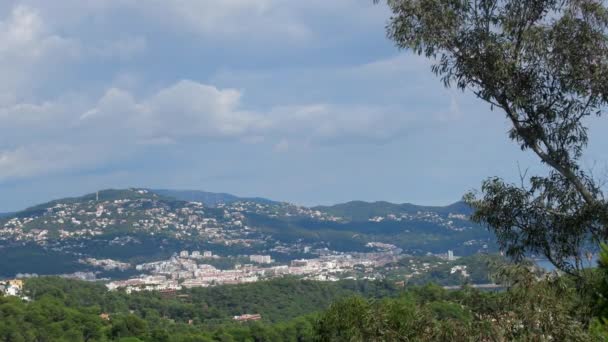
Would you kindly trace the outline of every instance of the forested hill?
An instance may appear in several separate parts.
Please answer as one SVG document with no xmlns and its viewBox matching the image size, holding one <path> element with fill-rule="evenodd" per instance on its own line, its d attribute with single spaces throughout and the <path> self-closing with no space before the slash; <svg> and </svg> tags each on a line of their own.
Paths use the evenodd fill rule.
<svg viewBox="0 0 608 342">
<path fill-rule="evenodd" d="M 353 201 L 345 203 L 328 206 L 319 206 L 312 208 L 332 215 L 349 219 L 353 221 L 366 221 L 375 217 L 381 217 L 389 215 L 405 214 L 410 215 L 414 215 L 425 212 L 434 213 L 441 215 L 463 215 L 468 216 L 472 213 L 472 209 L 465 203 L 460 201 L 447 206 L 423 206 L 407 203 L 401 204 L 397 204 L 384 201 L 371 202 L 359 201 Z"/>
<path fill-rule="evenodd" d="M 500 293 L 481 292 L 468 287 L 460 291 L 447 291 L 435 285 L 402 288 L 387 282 L 353 281 L 325 282 L 302 281 L 288 278 L 250 284 L 183 290 L 176 292 L 135 292 L 129 295 L 122 291 L 107 291 L 102 284 L 44 277 L 26 279 L 24 289 L 28 302 L 13 296 L 0 296 L 0 341 L 117 341 L 121 342 L 244 341 L 533 341 L 604 341 L 596 324 L 584 325 L 590 320 L 588 308 L 580 303 L 592 303 L 587 292 L 557 289 L 546 281 L 536 282 L 513 281 L 513 286 Z M 247 313 L 260 315 L 255 322 L 237 322 L 233 317 Z M 517 274 L 520 280 L 533 275 L 529 269 L 522 267 Z"/>
<path fill-rule="evenodd" d="M 50 208 L 56 207 L 58 205 L 66 205 L 97 202 L 123 200 L 141 200 L 145 199 L 150 200 L 157 200 L 174 201 L 174 198 L 162 195 L 143 189 L 111 189 L 101 190 L 97 192 L 88 194 L 82 196 L 59 199 L 33 206 L 21 211 L 4 215 L 0 214 L 0 217 L 10 217 L 8 216 L 24 217 L 39 216 L 43 214 Z"/>
<path fill-rule="evenodd" d="M 35 241 L 41 244 L 58 239 L 65 241 L 71 240 L 112 239 L 124 234 L 136 234 L 220 246 L 259 246 L 252 249 L 265 249 L 277 247 L 276 243 L 289 245 L 287 249 L 303 243 L 316 247 L 324 247 L 328 244 L 341 251 L 364 251 L 368 242 L 376 241 L 395 244 L 402 249 L 436 253 L 451 249 L 467 254 L 477 251 L 478 247 L 486 244 L 489 237 L 485 230 L 468 220 L 469 209 L 462 201 L 446 207 L 436 207 L 380 202 L 369 203 L 357 201 L 328 207 L 322 206 L 311 208 L 261 199 L 236 201 L 237 196 L 191 191 L 176 192 L 132 188 L 121 190 L 104 190 L 79 197 L 60 199 L 32 207 L 17 213 L 0 218 L 0 236 L 7 241 Z M 200 202 L 207 194 L 213 206 Z M 226 204 L 218 201 L 234 201 Z"/>
<path fill-rule="evenodd" d="M 310 256 L 301 254 L 309 252 L 372 252 L 378 243 L 389 244 L 409 254 L 418 255 L 445 253 L 450 249 L 459 256 L 494 251 L 493 237 L 483 228 L 468 220 L 466 207 L 459 203 L 446 207 L 426 207 L 404 204 L 352 202 L 337 206 L 311 208 L 285 203 L 242 200 L 210 206 L 197 201 L 189 201 L 168 196 L 171 192 L 157 193 L 151 190 L 133 188 L 122 190 L 105 190 L 78 197 L 55 200 L 0 218 L 0 250 L 10 258 L 0 259 L 0 276 L 11 276 L 19 272 L 46 272 L 54 269 L 53 274 L 85 269 L 78 261 L 83 258 L 110 259 L 131 263 L 139 263 L 167 258 L 182 250 L 207 250 L 221 256 L 267 254 L 282 262 Z M 52 267 L 63 265 L 60 270 Z"/>
<path fill-rule="evenodd" d="M 178 190 L 156 189 L 151 191 L 160 195 L 174 198 L 180 200 L 191 202 L 199 202 L 204 204 L 204 205 L 213 207 L 219 204 L 227 204 L 237 202 L 252 202 L 264 204 L 278 204 L 278 202 L 264 198 L 258 197 L 241 197 L 226 193 L 218 193 L 195 190 Z"/>
</svg>

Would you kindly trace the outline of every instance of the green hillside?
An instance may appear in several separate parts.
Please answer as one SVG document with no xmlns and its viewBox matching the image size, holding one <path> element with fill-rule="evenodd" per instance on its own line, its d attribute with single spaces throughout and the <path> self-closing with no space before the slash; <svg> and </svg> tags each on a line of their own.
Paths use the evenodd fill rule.
<svg viewBox="0 0 608 342">
<path fill-rule="evenodd" d="M 200 202 L 207 206 L 216 206 L 219 204 L 227 204 L 235 202 L 244 201 L 267 204 L 278 204 L 278 202 L 259 197 L 239 197 L 231 194 L 223 193 L 217 193 L 194 190 L 178 190 L 156 189 L 151 191 L 159 195 L 173 198 L 184 201 L 196 202 Z"/>
<path fill-rule="evenodd" d="M 166 258 L 182 250 L 207 250 L 219 255 L 230 256 L 257 254 L 269 254 L 276 260 L 284 262 L 304 257 L 304 251 L 325 250 L 335 252 L 368 252 L 375 251 L 367 245 L 372 242 L 390 244 L 408 254 L 418 255 L 446 253 L 449 248 L 459 255 L 496 251 L 493 237 L 486 229 L 469 221 L 466 214 L 468 209 L 461 202 L 445 207 L 428 207 L 406 204 L 351 202 L 331 207 L 306 208 L 288 203 L 240 201 L 213 206 L 178 199 L 143 189 L 126 189 L 122 190 L 105 190 L 79 197 L 60 199 L 39 205 L 0 219 L 0 247 L 6 251 L 27 250 L 32 253 L 12 253 L 11 258 L 0 259 L 0 274 L 10 276 L 18 272 L 53 274 L 87 269 L 76 262 L 83 257 L 115 259 L 124 262 L 139 263 Z M 48 258 L 38 258 L 46 254 Z"/>
<path fill-rule="evenodd" d="M 313 209 L 328 213 L 355 221 L 364 221 L 377 216 L 385 216 L 389 214 L 405 213 L 406 214 L 415 214 L 419 212 L 431 212 L 443 215 L 454 214 L 470 215 L 472 211 L 464 202 L 459 202 L 446 206 L 423 206 L 406 203 L 404 204 L 398 204 L 382 201 L 374 202 L 352 201 L 346 203 L 329 206 L 319 206 L 313 207 Z"/>
</svg>

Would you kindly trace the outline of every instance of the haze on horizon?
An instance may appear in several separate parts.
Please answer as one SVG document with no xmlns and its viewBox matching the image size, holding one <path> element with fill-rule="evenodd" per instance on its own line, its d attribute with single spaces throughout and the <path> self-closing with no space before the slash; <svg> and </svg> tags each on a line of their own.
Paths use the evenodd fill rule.
<svg viewBox="0 0 608 342">
<path fill-rule="evenodd" d="M 0 212 L 17 210 L 56 198 L 80 195 L 101 189 L 134 187 L 202 190 L 262 197 L 308 205 L 337 203 L 353 200 L 381 200 L 434 205 L 451 204 L 489 175 L 517 181 L 520 169 L 540 167 L 538 162 L 506 139 L 507 122 L 471 95 L 445 89 L 423 58 L 401 53 L 385 37 L 384 27 L 389 15 L 386 7 L 365 0 L 309 1 L 252 0 L 212 1 L 185 0 L 147 1 L 8 0 L 0 3 L 0 139 Z M 606 165 L 594 165 L 593 160 L 608 160 L 605 147 L 608 137 L 595 133 L 607 129 L 605 122 L 593 126 L 586 163 L 601 175 Z"/>
</svg>

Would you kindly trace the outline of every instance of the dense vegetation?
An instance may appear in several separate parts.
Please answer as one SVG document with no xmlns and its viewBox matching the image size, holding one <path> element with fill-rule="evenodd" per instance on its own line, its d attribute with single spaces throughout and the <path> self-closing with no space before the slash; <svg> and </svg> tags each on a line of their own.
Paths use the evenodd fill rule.
<svg viewBox="0 0 608 342">
<path fill-rule="evenodd" d="M 603 341 L 608 332 L 605 325 L 607 301 L 602 295 L 608 285 L 608 252 L 602 258 L 602 267 L 588 272 L 588 276 L 596 286 L 585 291 L 576 288 L 569 277 L 538 278 L 540 274 L 524 266 L 505 266 L 497 275 L 509 289 L 499 292 L 484 292 L 468 288 L 457 291 L 447 291 L 436 285 L 398 289 L 388 283 L 347 281 L 328 283 L 284 279 L 245 285 L 184 290 L 173 294 L 107 292 L 103 285 L 56 278 L 36 278 L 27 280 L 25 290 L 32 300 L 24 301 L 16 297 L 0 297 L 0 341 L 507 341 Z M 230 317 L 244 313 L 260 313 L 263 318 L 259 322 L 236 323 Z"/>
<path fill-rule="evenodd" d="M 542 254 L 561 270 L 575 275 L 583 269 L 584 254 L 608 238 L 608 201 L 605 195 L 605 179 L 594 174 L 583 160 L 590 139 L 589 128 L 593 125 L 592 116 L 602 117 L 608 104 L 608 8 L 604 0 L 481 0 L 465 1 L 443 0 L 386 0 L 392 14 L 387 27 L 388 37 L 399 47 L 426 57 L 433 62 L 432 71 L 442 79 L 444 85 L 471 92 L 488 104 L 488 113 L 495 110 L 505 117 L 510 126 L 508 137 L 522 149 L 535 156 L 544 170 L 533 175 L 522 172 L 520 182 L 513 183 L 494 176 L 483 182 L 481 193 L 469 193 L 465 200 L 475 208 L 473 220 L 486 224 L 493 230 L 502 249 L 511 257 L 521 259 L 529 253 Z"/>
<path fill-rule="evenodd" d="M 371 222 L 367 220 L 373 216 L 366 216 L 363 220 L 344 222 L 321 222 L 305 218 L 283 218 L 279 219 L 261 215 L 249 215 L 248 222 L 252 226 L 260 227 L 261 231 L 281 241 L 290 242 L 302 241 L 309 242 L 323 242 L 328 244 L 331 249 L 342 251 L 370 251 L 365 246 L 367 242 L 376 241 L 394 244 L 411 254 L 444 253 L 450 248 L 460 255 L 470 255 L 476 253 L 480 248 L 480 244 L 466 245 L 465 242 L 473 240 L 482 241 L 489 246 L 489 250 L 494 250 L 495 245 L 491 233 L 477 225 L 463 231 L 450 230 L 435 223 L 417 219 L 406 221 L 393 221 Z M 401 213 L 398 211 L 381 210 L 391 213 Z M 465 225 L 472 225 L 469 221 Z"/>
<path fill-rule="evenodd" d="M 326 308 L 333 301 L 356 295 L 372 298 L 384 298 L 397 295 L 398 289 L 386 283 L 359 281 L 343 281 L 335 283 L 326 283 L 285 279 L 242 285 L 191 289 L 172 294 L 142 293 L 107 292 L 104 285 L 51 277 L 27 279 L 25 291 L 31 296 L 32 302 L 22 301 L 15 297 L 0 298 L 0 341 L 90 341 L 117 340 L 132 337 L 147 341 L 268 340 L 309 340 L 313 337 L 314 323 L 314 313 Z M 232 316 L 247 313 L 260 313 L 263 321 L 252 324 L 233 323 Z M 108 320 L 101 318 L 104 313 L 110 315 Z"/>
<path fill-rule="evenodd" d="M 153 192 L 160 195 L 177 199 L 182 201 L 195 202 L 200 202 L 207 206 L 212 207 L 222 204 L 237 202 L 242 201 L 246 201 L 267 204 L 275 204 L 280 203 L 265 198 L 255 197 L 239 197 L 231 194 L 223 193 L 217 193 L 194 190 L 171 190 L 165 189 L 157 190 L 153 190 Z"/>
<path fill-rule="evenodd" d="M 72 255 L 48 249 L 42 246 L 31 243 L 22 243 L 14 244 L 0 243 L 0 254 L 3 256 L 0 259 L 0 277 L 12 277 L 19 273 L 56 274 L 72 273 L 79 270 L 82 266 L 77 262 L 78 258 Z"/>
<path fill-rule="evenodd" d="M 235 315 L 250 313 L 260 313 L 266 322 L 278 322 L 320 310 L 336 299 L 356 295 L 378 298 L 395 295 L 398 291 L 396 287 L 384 282 L 356 281 L 348 280 L 332 283 L 327 283 L 312 281 L 303 281 L 287 278 L 255 283 L 183 290 L 176 294 L 167 296 L 154 292 L 137 292 L 129 295 L 121 291 L 107 292 L 104 285 L 95 283 L 87 283 L 52 277 L 28 279 L 26 289 L 34 300 L 40 299 L 50 294 L 65 293 L 62 297 L 69 306 L 98 306 L 102 312 L 132 312 L 142 316 L 152 311 L 163 317 L 169 317 L 175 321 L 185 323 L 191 320 L 205 325 L 228 321 Z"/>
<path fill-rule="evenodd" d="M 481 198 L 472 193 L 465 198 L 475 208 L 473 219 L 492 228 L 501 247 L 511 256 L 520 260 L 530 252 L 541 253 L 566 274 L 541 274 L 527 264 L 502 265 L 494 275 L 507 289 L 500 292 L 482 292 L 469 288 L 451 293 L 435 285 L 407 288 L 400 292 L 388 284 L 363 282 L 315 283 L 287 279 L 244 286 L 183 291 L 170 298 L 157 293 L 132 294 L 105 292 L 104 286 L 51 278 L 31 279 L 26 290 L 33 302 L 0 297 L 0 340 L 9 341 L 457 341 L 608 341 L 608 247 L 603 245 L 598 269 L 583 269 L 581 261 L 588 247 L 608 239 L 608 202 L 603 192 L 605 185 L 582 167 L 581 160 L 588 142 L 588 116 L 602 114 L 608 102 L 608 10 L 602 0 L 484 0 L 466 1 L 444 0 L 387 0 L 393 15 L 388 25 L 388 35 L 401 48 L 410 49 L 436 61 L 433 70 L 446 84 L 470 91 L 504 113 L 511 125 L 509 136 L 524 150 L 532 151 L 548 169 L 548 173 L 522 179 L 521 184 L 509 184 L 495 177 L 483 183 Z M 383 242 L 387 237 L 383 233 L 402 228 L 385 225 L 340 226 L 334 223 L 307 225 L 306 220 L 274 222 L 269 218 L 261 227 L 288 240 L 302 234 L 306 240 L 317 238 L 348 249 L 362 242 L 351 237 L 367 234 Z M 229 316 L 253 309 L 264 316 L 263 322 L 235 325 Z M 432 241 L 435 236 L 428 231 L 406 236 L 406 240 Z M 373 207 L 369 213 L 359 209 L 352 218 L 381 212 Z M 392 241 L 405 244 L 397 235 Z M 350 210 L 347 205 L 334 211 Z"/>
<path fill-rule="evenodd" d="M 430 283 L 434 283 L 440 285 L 484 284 L 493 284 L 495 279 L 493 275 L 497 269 L 506 264 L 506 259 L 497 255 L 490 255 L 478 254 L 471 256 L 464 257 L 451 261 L 447 261 L 434 256 L 418 257 L 405 257 L 394 263 L 386 265 L 386 279 L 397 281 L 407 278 L 407 283 L 411 285 L 424 285 Z M 424 264 L 429 265 L 430 269 L 420 272 L 415 272 Z M 466 271 L 466 275 L 462 271 Z"/>
</svg>

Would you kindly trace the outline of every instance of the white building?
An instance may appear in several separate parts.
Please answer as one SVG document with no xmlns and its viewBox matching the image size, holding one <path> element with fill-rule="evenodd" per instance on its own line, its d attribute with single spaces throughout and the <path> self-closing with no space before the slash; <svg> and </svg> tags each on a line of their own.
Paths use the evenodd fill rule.
<svg viewBox="0 0 608 342">
<path fill-rule="evenodd" d="M 273 260 L 272 259 L 270 255 L 250 255 L 249 258 L 251 262 L 262 263 L 260 264 L 268 263 L 272 263 Z"/>
</svg>

